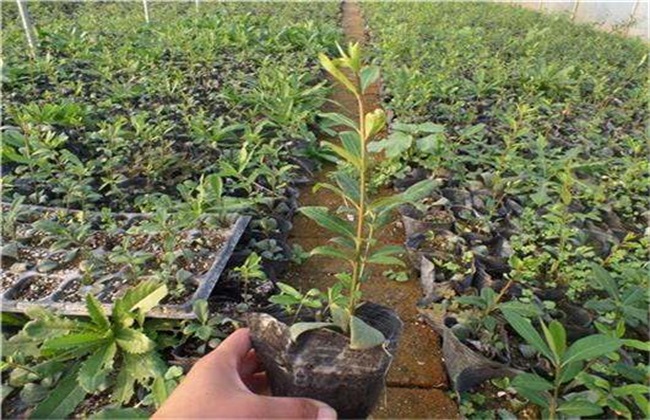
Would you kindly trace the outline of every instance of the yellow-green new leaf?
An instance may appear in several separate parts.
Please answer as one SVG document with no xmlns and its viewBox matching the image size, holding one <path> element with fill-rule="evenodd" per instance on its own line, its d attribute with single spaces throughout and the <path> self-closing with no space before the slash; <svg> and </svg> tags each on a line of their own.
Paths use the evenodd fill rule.
<svg viewBox="0 0 650 420">
<path fill-rule="evenodd" d="M 361 66 L 361 51 L 360 44 L 357 42 L 353 43 L 348 43 L 348 58 L 350 67 L 355 73 L 359 73 Z"/>
<path fill-rule="evenodd" d="M 386 124 L 386 115 L 383 109 L 377 109 L 373 111 L 366 114 L 365 119 L 366 130 L 368 139 L 372 138 L 375 135 L 384 129 Z"/>
<path fill-rule="evenodd" d="M 338 81 L 346 87 L 349 91 L 358 96 L 358 92 L 354 85 L 343 73 L 337 66 L 334 61 L 330 60 L 326 55 L 321 53 L 319 56 L 319 60 L 324 69 L 329 73 Z"/>
<path fill-rule="evenodd" d="M 130 328 L 125 328 L 116 332 L 115 337 L 117 343 L 119 347 L 128 353 L 137 354 L 145 353 L 154 349 L 155 345 L 156 344 L 143 333 Z"/>
</svg>

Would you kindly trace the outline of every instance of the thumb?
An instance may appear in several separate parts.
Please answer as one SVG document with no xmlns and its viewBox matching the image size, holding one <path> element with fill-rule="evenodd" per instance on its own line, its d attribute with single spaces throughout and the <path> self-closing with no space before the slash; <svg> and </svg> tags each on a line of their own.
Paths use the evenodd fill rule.
<svg viewBox="0 0 650 420">
<path fill-rule="evenodd" d="M 297 418 L 306 419 L 333 420 L 337 419 L 337 413 L 333 408 L 326 404 L 316 400 L 304 398 L 278 397 L 260 397 L 259 404 L 265 418 Z"/>
</svg>

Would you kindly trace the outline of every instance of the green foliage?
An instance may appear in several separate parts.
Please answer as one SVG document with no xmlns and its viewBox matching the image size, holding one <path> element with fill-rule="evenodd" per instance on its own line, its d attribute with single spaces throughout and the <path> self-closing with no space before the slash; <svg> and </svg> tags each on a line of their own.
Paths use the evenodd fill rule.
<svg viewBox="0 0 650 420">
<path fill-rule="evenodd" d="M 603 412 L 602 407 L 583 396 L 569 394 L 569 390 L 576 386 L 576 375 L 588 368 L 583 362 L 587 361 L 592 362 L 604 356 L 610 355 L 620 349 L 622 343 L 620 339 L 602 334 L 592 335 L 578 340 L 572 344 L 568 346 L 565 329 L 560 322 L 553 320 L 548 326 L 540 320 L 544 338 L 539 333 L 532 325 L 529 320 L 516 313 L 505 309 L 502 313 L 514 330 L 550 362 L 553 367 L 553 383 L 535 374 L 523 373 L 519 375 L 513 380 L 512 385 L 518 393 L 543 408 L 543 417 L 555 418 L 560 417 L 575 417 L 599 415 Z"/>
<path fill-rule="evenodd" d="M 142 11 L 130 4 L 100 4 L 93 7 L 81 3 L 72 5 L 40 4 L 30 7 L 44 52 L 34 60 L 25 57 L 23 33 L 14 3 L 3 9 L 3 40 L 6 76 L 2 89 L 7 103 L 2 152 L 3 160 L 17 164 L 3 174 L 5 199 L 11 199 L 14 193 L 25 195 L 26 203 L 89 209 L 136 210 L 138 201 L 151 194 L 167 194 L 176 200 L 189 193 L 189 210 L 195 213 L 201 204 L 213 209 L 214 202 L 200 202 L 200 174 L 219 174 L 224 180 L 224 197 L 235 198 L 232 192 L 244 187 L 254 202 L 259 196 L 280 196 L 294 167 L 288 164 L 289 157 L 299 153 L 288 143 L 294 139 L 304 139 L 313 146 L 315 138 L 310 129 L 328 93 L 313 57 L 328 50 L 341 35 L 336 23 L 337 5 L 285 5 L 205 4 L 199 16 L 187 13 L 184 5 L 167 3 L 156 9 L 156 18 L 144 29 L 132 20 Z M 31 188 L 14 188 L 11 176 L 28 176 Z"/>
<path fill-rule="evenodd" d="M 196 300 L 193 305 L 193 311 L 197 320 L 191 320 L 186 322 L 182 330 L 183 334 L 183 342 L 193 338 L 198 339 L 201 343 L 195 351 L 200 355 L 206 354 L 209 350 L 217 347 L 225 335 L 219 328 L 233 321 L 218 314 L 210 316 L 207 300 Z"/>
<path fill-rule="evenodd" d="M 360 288 L 362 280 L 367 277 L 366 264 L 404 265 L 396 256 L 402 251 L 401 247 L 392 246 L 376 249 L 375 233 L 389 221 L 389 213 L 396 206 L 428 191 L 432 183 L 424 182 L 401 194 L 386 199 L 370 200 L 368 175 L 369 171 L 368 144 L 385 128 L 386 118 L 383 109 L 378 109 L 365 113 L 362 95 L 379 77 L 379 69 L 362 61 L 360 45 L 351 43 L 345 52 L 339 45 L 339 58 L 331 59 L 323 54 L 319 54 L 321 64 L 329 74 L 347 89 L 357 100 L 359 119 L 358 123 L 339 113 L 327 113 L 322 116 L 336 124 L 345 126 L 353 130 L 339 132 L 340 144 L 323 141 L 323 146 L 329 149 L 338 159 L 339 167 L 333 178 L 337 184 L 320 183 L 313 187 L 315 191 L 323 188 L 332 191 L 340 197 L 347 211 L 343 214 L 332 214 L 326 207 L 301 207 L 300 212 L 337 236 L 331 240 L 332 245 L 319 246 L 311 250 L 311 255 L 321 255 L 343 260 L 350 265 L 351 276 L 342 276 L 338 292 L 345 290 L 344 296 L 336 296 L 331 299 L 327 308 L 332 312 L 336 306 L 331 301 L 346 300 L 346 316 L 338 317 L 332 313 L 334 321 L 344 321 L 350 324 L 339 325 L 340 329 L 350 334 L 352 348 L 367 348 L 381 343 L 379 332 L 354 316 L 355 311 L 362 296 Z M 273 302 L 285 305 L 303 305 L 304 298 L 300 293 L 282 286 L 282 294 L 273 298 Z M 296 328 L 299 333 L 311 328 L 299 324 Z M 346 75 L 346 71 L 351 72 L 352 78 Z"/>
<path fill-rule="evenodd" d="M 32 416 L 38 418 L 45 416 L 64 417 L 71 413 L 86 396 L 111 388 L 113 401 L 126 405 L 133 397 L 135 384 L 149 388 L 152 380 L 164 374 L 165 364 L 156 350 L 155 331 L 146 327 L 143 317 L 167 295 L 166 286 L 145 282 L 129 290 L 115 301 L 113 312 L 109 318 L 100 302 L 90 294 L 86 296 L 86 308 L 89 314 L 89 320 L 69 319 L 56 316 L 35 306 L 28 314 L 31 319 L 19 334 L 10 339 L 4 356 L 11 360 L 21 360 L 26 356 L 23 341 L 31 343 L 34 347 L 28 354 L 36 364 L 34 368 L 24 368 L 30 374 L 41 380 L 41 386 L 48 377 L 59 378 L 56 384 L 36 407 Z M 30 380 L 30 376 L 24 379 L 13 374 L 12 382 L 18 386 L 25 384 L 24 380 Z"/>
</svg>

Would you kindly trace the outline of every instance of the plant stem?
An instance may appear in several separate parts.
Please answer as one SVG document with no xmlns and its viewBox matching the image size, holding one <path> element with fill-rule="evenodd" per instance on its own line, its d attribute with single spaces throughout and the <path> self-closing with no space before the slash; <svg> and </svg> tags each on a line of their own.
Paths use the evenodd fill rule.
<svg viewBox="0 0 650 420">
<path fill-rule="evenodd" d="M 355 261 L 353 265 L 353 273 L 350 288 L 350 297 L 348 309 L 350 316 L 354 314 L 356 307 L 356 293 L 360 286 L 360 281 L 365 265 L 363 247 L 364 243 L 363 234 L 363 230 L 365 219 L 365 204 L 366 176 L 365 172 L 366 168 L 366 152 L 365 148 L 366 136 L 365 117 L 363 99 L 360 94 L 355 94 L 358 103 L 359 121 L 360 156 L 359 183 L 359 205 L 357 208 L 357 222 L 355 254 Z M 360 86 L 359 82 L 356 86 Z"/>
<path fill-rule="evenodd" d="M 556 365 L 555 370 L 553 398 L 549 406 L 549 419 L 552 420 L 556 419 L 556 414 L 561 384 L 560 380 L 562 372 L 561 366 Z"/>
</svg>

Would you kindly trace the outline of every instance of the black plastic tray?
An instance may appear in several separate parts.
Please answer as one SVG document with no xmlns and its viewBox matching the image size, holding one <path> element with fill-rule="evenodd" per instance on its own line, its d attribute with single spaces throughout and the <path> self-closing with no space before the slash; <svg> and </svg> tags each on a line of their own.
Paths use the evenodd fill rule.
<svg viewBox="0 0 650 420">
<path fill-rule="evenodd" d="M 74 281 L 80 278 L 78 273 L 64 274 L 55 274 L 41 273 L 33 269 L 21 273 L 17 281 L 9 288 L 0 293 L 0 307 L 3 312 L 10 312 L 23 313 L 29 308 L 35 306 L 45 307 L 61 315 L 87 315 L 86 307 L 84 302 L 68 302 L 60 300 L 63 291 Z M 232 223 L 223 229 L 223 235 L 226 239 L 218 251 L 208 271 L 191 279 L 197 286 L 195 292 L 182 304 L 160 304 L 147 313 L 147 317 L 175 319 L 190 319 L 195 317 L 192 308 L 194 301 L 201 299 L 207 299 L 210 295 L 250 220 L 250 216 L 231 215 Z M 13 295 L 21 291 L 35 276 L 53 278 L 57 285 L 53 291 L 43 298 L 32 301 L 11 298 Z M 147 214 L 129 213 L 120 213 L 119 216 L 128 219 L 148 218 Z M 114 290 L 109 279 L 105 284 L 103 289 L 93 294 L 101 298 L 102 294 L 107 293 Z M 61 209 L 36 206 L 25 206 L 40 211 L 61 211 Z M 101 303 L 108 314 L 112 308 L 112 303 Z M 7 207 L 7 203 L 2 203 L 3 207 Z"/>
</svg>

